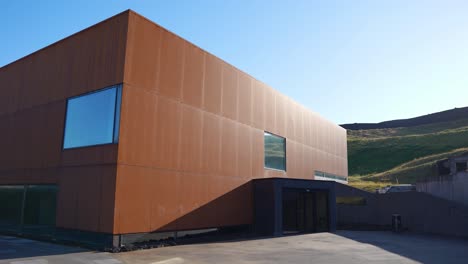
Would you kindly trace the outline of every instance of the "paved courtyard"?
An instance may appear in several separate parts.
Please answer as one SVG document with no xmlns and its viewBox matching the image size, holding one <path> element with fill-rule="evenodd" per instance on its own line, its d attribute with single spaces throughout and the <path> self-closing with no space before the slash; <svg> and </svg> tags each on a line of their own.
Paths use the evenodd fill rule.
<svg viewBox="0 0 468 264">
<path fill-rule="evenodd" d="M 468 240 L 424 235 L 406 234 L 394 234 L 390 232 L 352 231 L 339 231 L 334 234 L 326 233 L 312 234 L 263 239 L 186 245 L 113 254 L 93 251 L 24 239 L 0 236 L 0 263 L 27 264 L 66 263 L 85 263 L 106 264 L 123 263 L 166 264 L 189 263 L 335 263 L 361 264 L 368 263 L 468 263 Z"/>
</svg>

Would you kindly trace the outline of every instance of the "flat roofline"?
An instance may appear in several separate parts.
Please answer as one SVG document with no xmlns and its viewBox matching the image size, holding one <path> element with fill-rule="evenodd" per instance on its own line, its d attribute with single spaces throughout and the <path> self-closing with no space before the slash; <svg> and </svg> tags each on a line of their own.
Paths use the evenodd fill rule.
<svg viewBox="0 0 468 264">
<path fill-rule="evenodd" d="M 186 42 L 194 47 L 199 49 L 204 52 L 213 56 L 220 60 L 224 63 L 247 75 L 251 78 L 260 83 L 277 92 L 291 100 L 296 104 L 304 108 L 320 117 L 325 121 L 342 129 L 346 131 L 346 129 L 324 117 L 322 115 L 315 111 L 298 102 L 291 97 L 284 94 L 279 91 L 272 86 L 263 81 L 260 80 L 255 77 L 247 72 L 237 67 L 223 59 L 219 56 L 212 53 L 206 50 L 186 39 L 182 37 L 170 30 L 169 30 L 155 22 L 144 16 L 130 9 L 129 8 L 128 12 L 135 15 L 156 26 L 178 38 Z"/>
<path fill-rule="evenodd" d="M 79 34 L 87 31 L 119 16 L 126 14 L 132 14 L 143 19 L 148 22 L 167 32 L 206 53 L 211 55 L 220 60 L 224 63 L 234 68 L 242 73 L 247 75 L 254 80 L 262 84 L 286 97 L 297 105 L 316 115 L 324 121 L 330 124 L 340 128 L 346 132 L 346 129 L 324 117 L 322 115 L 315 111 L 298 102 L 291 97 L 284 94 L 279 91 L 266 83 L 258 79 L 252 75 L 241 69 L 235 66 L 218 56 L 202 48 L 188 40 L 171 31 L 131 9 L 128 9 L 117 14 L 72 34 L 66 37 L 46 46 L 35 51 L 11 62 L 1 67 L 0 66 L 0 71 L 4 70 L 8 67 L 40 52 L 53 47 L 54 46 Z"/>
</svg>

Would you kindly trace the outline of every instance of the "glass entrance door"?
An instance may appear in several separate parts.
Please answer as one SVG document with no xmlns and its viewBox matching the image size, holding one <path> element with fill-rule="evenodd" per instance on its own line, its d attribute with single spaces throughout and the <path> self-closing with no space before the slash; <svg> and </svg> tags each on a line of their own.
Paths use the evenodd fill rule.
<svg viewBox="0 0 468 264">
<path fill-rule="evenodd" d="M 282 203 L 283 207 L 283 234 L 305 233 L 320 232 L 328 231 L 328 193 L 324 191 L 309 191 L 306 189 L 283 189 L 283 199 Z"/>
</svg>

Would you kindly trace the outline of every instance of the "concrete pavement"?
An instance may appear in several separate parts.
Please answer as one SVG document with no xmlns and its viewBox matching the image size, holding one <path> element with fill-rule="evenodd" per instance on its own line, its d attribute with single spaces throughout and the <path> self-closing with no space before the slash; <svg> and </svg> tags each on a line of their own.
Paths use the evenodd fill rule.
<svg viewBox="0 0 468 264">
<path fill-rule="evenodd" d="M 185 245 L 113 254 L 100 252 L 95 252 L 82 249 L 22 239 L 7 237 L 0 237 L 0 263 L 29 264 L 58 263 L 87 263 L 106 264 L 121 263 L 148 264 L 211 263 L 344 263 L 352 264 L 375 263 L 468 263 L 468 240 L 424 235 L 406 234 L 396 234 L 389 232 L 359 231 L 339 231 L 335 234 L 327 233 L 310 234 L 273 238 L 265 238 L 248 240 Z"/>
</svg>

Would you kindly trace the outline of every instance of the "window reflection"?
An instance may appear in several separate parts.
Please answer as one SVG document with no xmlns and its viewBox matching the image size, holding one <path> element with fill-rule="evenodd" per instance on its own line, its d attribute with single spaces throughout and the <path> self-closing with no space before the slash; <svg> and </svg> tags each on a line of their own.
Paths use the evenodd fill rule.
<svg viewBox="0 0 468 264">
<path fill-rule="evenodd" d="M 274 169 L 286 171 L 286 139 L 266 132 L 264 132 L 264 139 L 265 161 L 265 168 L 269 168 Z"/>
<path fill-rule="evenodd" d="M 64 140 L 63 149 L 103 144 L 118 143 L 118 133 L 120 117 L 121 91 L 121 85 L 118 85 L 91 93 L 68 99 L 66 115 Z"/>
</svg>

